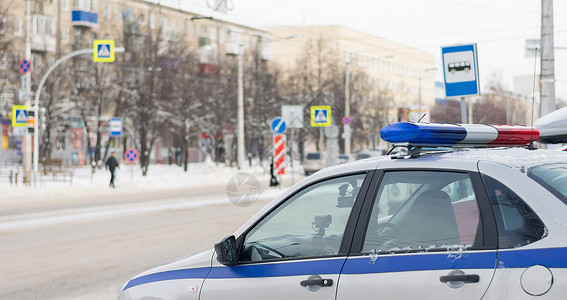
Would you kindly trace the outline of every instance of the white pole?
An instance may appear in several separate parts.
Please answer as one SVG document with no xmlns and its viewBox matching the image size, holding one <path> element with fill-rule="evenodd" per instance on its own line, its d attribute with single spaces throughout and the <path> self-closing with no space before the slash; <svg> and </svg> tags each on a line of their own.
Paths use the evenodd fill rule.
<svg viewBox="0 0 567 300">
<path fill-rule="evenodd" d="M 540 90 L 541 94 L 540 99 L 540 117 L 556 110 L 555 95 L 554 57 L 553 10 L 553 0 L 542 0 L 542 12 L 541 43 L 541 63 L 540 65 L 541 69 Z"/>
<path fill-rule="evenodd" d="M 31 153 L 32 145 L 32 137 L 26 127 L 26 132 L 24 138 L 24 144 L 23 151 L 24 157 L 23 161 L 24 169 L 24 174 L 23 183 L 31 183 L 31 174 L 32 152 Z M 26 29 L 25 38 L 25 50 L 24 57 L 31 65 L 31 37 L 32 31 L 31 0 L 26 0 L 26 8 L 25 25 Z M 30 92 L 31 90 L 31 71 L 29 71 L 24 75 L 22 77 L 22 94 L 25 101 L 25 105 L 29 107 L 31 104 Z M 37 112 L 35 117 L 37 121 Z"/>
<path fill-rule="evenodd" d="M 92 54 L 94 51 L 94 49 L 91 48 L 87 49 L 83 49 L 72 52 L 64 56 L 59 59 L 52 65 L 50 67 L 39 82 L 35 96 L 34 106 L 33 108 L 36 112 L 36 121 L 34 127 L 34 151 L 33 168 L 35 176 L 39 175 L 38 174 L 38 170 L 39 136 L 39 99 L 43 86 L 45 83 L 47 78 L 55 69 L 59 65 L 68 59 L 79 55 Z M 125 52 L 125 48 L 121 47 L 116 47 L 113 52 L 120 53 Z"/>
<path fill-rule="evenodd" d="M 350 118 L 350 93 L 349 89 L 350 83 L 349 62 L 347 62 L 345 69 L 345 116 Z M 351 151 L 351 140 L 350 123 L 348 124 L 343 124 L 344 137 L 344 154 L 350 155 Z"/>
<path fill-rule="evenodd" d="M 243 168 L 244 164 L 244 145 L 245 141 L 244 128 L 244 118 L 243 83 L 243 79 L 242 44 L 239 50 L 238 58 L 238 62 L 237 97 L 237 109 L 238 107 L 237 116 L 237 160 L 238 168 Z"/>
</svg>

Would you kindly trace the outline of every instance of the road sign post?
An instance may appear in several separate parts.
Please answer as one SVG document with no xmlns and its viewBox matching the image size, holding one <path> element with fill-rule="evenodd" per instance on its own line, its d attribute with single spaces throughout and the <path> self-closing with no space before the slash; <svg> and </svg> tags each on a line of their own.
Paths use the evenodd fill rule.
<svg viewBox="0 0 567 300">
<path fill-rule="evenodd" d="M 285 173 L 285 135 L 281 135 L 277 134 L 279 135 L 274 135 L 274 173 L 277 175 L 284 175 Z"/>
<path fill-rule="evenodd" d="M 133 148 L 128 148 L 124 154 L 124 158 L 127 163 L 131 165 L 131 178 L 133 181 L 133 176 L 134 170 L 133 172 L 134 165 L 137 161 L 139 157 L 138 151 L 137 150 Z"/>
</svg>

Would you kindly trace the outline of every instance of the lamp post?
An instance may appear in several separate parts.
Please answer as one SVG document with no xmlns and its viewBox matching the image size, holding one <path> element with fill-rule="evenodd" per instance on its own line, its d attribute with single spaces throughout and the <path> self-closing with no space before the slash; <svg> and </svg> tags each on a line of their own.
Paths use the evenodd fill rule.
<svg viewBox="0 0 567 300">
<path fill-rule="evenodd" d="M 237 164 L 240 169 L 244 166 L 245 156 L 245 143 L 244 120 L 244 106 L 243 83 L 243 58 L 242 60 L 244 44 L 239 43 L 238 47 L 237 62 L 238 66 L 237 71 L 237 134 Z M 285 40 L 292 39 L 298 37 L 297 35 L 291 35 L 284 38 L 278 40 Z M 277 40 L 270 40 L 272 42 Z"/>
<path fill-rule="evenodd" d="M 37 90 L 35 94 L 34 105 L 31 109 L 36 112 L 36 119 L 39 112 L 39 100 L 42 89 L 48 77 L 55 69 L 55 68 L 68 59 L 76 56 L 88 54 L 92 54 L 95 50 L 91 48 L 86 48 L 88 49 L 83 49 L 74 51 L 64 56 L 59 59 L 52 65 L 50 67 L 41 79 L 38 85 Z M 39 123 L 37 119 L 34 125 L 34 134 L 33 138 L 34 142 L 33 170 L 36 178 L 38 174 L 39 156 Z M 121 53 L 126 50 L 122 47 L 116 47 L 113 51 L 117 53 Z"/>
<path fill-rule="evenodd" d="M 418 120 L 421 118 L 422 114 L 422 98 L 421 87 L 421 83 L 423 76 L 424 75 L 420 74 L 419 79 L 418 77 L 419 82 L 418 91 Z M 427 69 L 423 69 L 421 73 L 430 71 L 433 71 L 437 69 L 435 68 L 425 68 Z"/>
<path fill-rule="evenodd" d="M 345 117 L 350 118 L 350 88 L 349 90 L 350 82 L 350 75 L 349 70 L 350 60 L 347 59 L 345 69 Z M 344 154 L 350 155 L 351 151 L 351 135 L 350 122 L 344 122 L 347 124 L 343 124 L 344 136 L 343 135 L 344 141 Z"/>
</svg>

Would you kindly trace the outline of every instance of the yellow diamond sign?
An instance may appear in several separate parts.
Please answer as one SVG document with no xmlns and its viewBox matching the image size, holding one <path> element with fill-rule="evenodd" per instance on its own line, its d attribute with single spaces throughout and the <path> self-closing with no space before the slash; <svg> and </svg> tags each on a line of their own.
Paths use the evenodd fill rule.
<svg viewBox="0 0 567 300">
<path fill-rule="evenodd" d="M 114 44 L 114 40 L 95 40 L 93 46 L 93 58 L 94 62 L 114 62 L 115 60 Z"/>
</svg>

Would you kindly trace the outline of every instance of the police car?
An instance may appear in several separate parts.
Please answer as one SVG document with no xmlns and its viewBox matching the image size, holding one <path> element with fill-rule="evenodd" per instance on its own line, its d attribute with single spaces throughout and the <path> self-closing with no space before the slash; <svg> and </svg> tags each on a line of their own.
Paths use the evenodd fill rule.
<svg viewBox="0 0 567 300">
<path fill-rule="evenodd" d="M 222 240 L 211 250 L 144 272 L 128 282 L 119 295 L 119 300 L 136 299 L 444 299 L 564 299 L 567 291 L 567 153 L 534 149 L 529 145 L 538 138 L 538 131 L 528 127 L 408 123 L 397 123 L 382 128 L 381 135 L 385 140 L 404 147 L 407 151 L 396 155 L 369 159 L 327 168 L 300 182 L 265 207 L 232 235 Z M 452 147 L 453 151 L 425 153 L 421 149 L 435 146 Z"/>
</svg>

